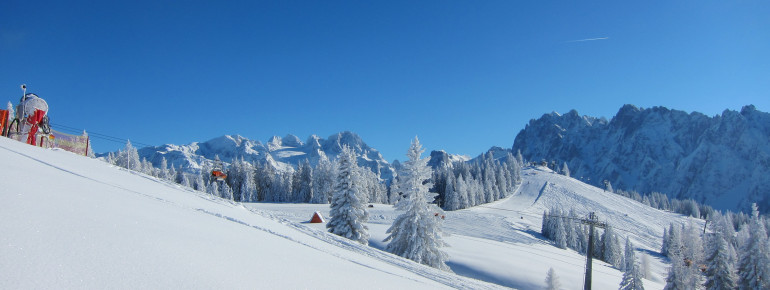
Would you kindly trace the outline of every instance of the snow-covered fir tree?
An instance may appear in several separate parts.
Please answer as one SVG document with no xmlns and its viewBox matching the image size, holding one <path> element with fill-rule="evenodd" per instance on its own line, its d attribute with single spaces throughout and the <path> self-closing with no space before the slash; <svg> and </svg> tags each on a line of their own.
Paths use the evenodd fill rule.
<svg viewBox="0 0 770 290">
<path fill-rule="evenodd" d="M 255 175 L 255 171 L 251 169 L 248 169 L 243 172 L 242 179 L 240 185 L 240 189 L 239 194 L 240 192 L 241 201 L 246 202 L 253 202 L 257 201 L 256 196 L 257 198 L 256 190 Z"/>
<path fill-rule="evenodd" d="M 570 177 L 570 171 L 568 167 L 566 162 L 564 162 L 561 171 L 562 174 L 568 177 Z"/>
<path fill-rule="evenodd" d="M 609 263 L 619 269 L 623 268 L 622 261 L 623 258 L 622 253 L 622 249 L 620 245 L 618 237 L 614 234 L 614 230 L 612 226 L 607 226 L 604 231 L 602 238 L 602 245 L 603 261 Z"/>
<path fill-rule="evenodd" d="M 138 150 L 131 144 L 130 140 L 128 140 L 123 150 L 119 151 L 118 155 L 116 158 L 116 165 L 130 170 L 142 172 L 142 167 L 141 160 L 138 154 Z"/>
<path fill-rule="evenodd" d="M 560 290 L 562 286 L 558 276 L 556 274 L 553 268 L 549 268 L 549 270 L 547 273 L 545 281 L 546 285 L 546 290 Z"/>
<path fill-rule="evenodd" d="M 622 290 L 644 290 L 641 272 L 635 258 L 634 249 L 633 245 L 627 237 L 626 239 L 625 251 L 624 260 L 624 266 L 623 268 L 624 272 L 622 280 L 619 289 Z"/>
<path fill-rule="evenodd" d="M 369 236 L 368 231 L 368 227 L 364 224 L 368 219 L 368 213 L 366 210 L 365 197 L 361 191 L 359 172 L 357 168 L 356 159 L 353 151 L 348 146 L 343 146 L 342 152 L 339 155 L 337 161 L 337 178 L 335 182 L 334 191 L 331 204 L 330 219 L 326 226 L 330 232 L 367 245 Z"/>
<path fill-rule="evenodd" d="M 750 222 L 748 225 L 749 229 L 749 237 L 741 248 L 741 254 L 737 269 L 739 278 L 737 286 L 741 289 L 770 289 L 770 249 L 768 249 L 768 240 L 765 226 L 759 216 L 758 208 L 756 204 L 752 204 L 752 214 Z"/>
<path fill-rule="evenodd" d="M 310 202 L 313 203 L 330 203 L 334 186 L 334 177 L 336 176 L 334 164 L 327 158 L 325 154 L 322 154 L 317 165 L 316 165 L 313 176 L 313 195 Z"/>
<path fill-rule="evenodd" d="M 737 277 L 735 273 L 735 267 L 730 263 L 736 259 L 730 255 L 734 255 L 734 252 L 730 251 L 730 246 L 722 236 L 722 233 L 715 233 L 715 237 L 713 239 L 713 249 L 707 260 L 706 281 L 704 285 L 708 290 L 727 289 L 735 289 L 737 285 Z"/>
<path fill-rule="evenodd" d="M 445 193 L 446 199 L 444 202 L 444 208 L 447 210 L 455 210 L 460 209 L 460 197 L 455 188 L 455 184 L 456 182 L 454 178 L 454 174 L 448 174 L 446 181 L 446 186 Z"/>
<path fill-rule="evenodd" d="M 159 170 L 159 178 L 167 180 L 169 179 L 168 165 L 167 161 L 165 157 L 162 157 L 160 168 L 158 168 Z"/>
<path fill-rule="evenodd" d="M 427 165 L 428 160 L 419 158 L 424 150 L 416 136 L 407 153 L 408 161 L 404 162 L 403 168 L 399 174 L 403 177 L 399 186 L 405 196 L 394 206 L 404 212 L 396 218 L 391 226 L 387 231 L 388 237 L 384 240 L 390 242 L 386 247 L 387 251 L 422 264 L 447 271 L 451 271 L 447 265 L 448 255 L 439 248 L 447 246 L 442 237 L 443 211 L 434 204 L 430 203 L 437 194 L 428 191 L 431 185 L 425 183 L 431 176 L 431 169 Z"/>
<path fill-rule="evenodd" d="M 312 183 L 313 179 L 312 177 L 313 173 L 312 168 L 310 165 L 309 160 L 305 159 L 298 167 L 293 176 L 293 184 L 292 188 L 293 194 L 293 202 L 306 203 L 310 202 L 310 200 L 313 194 L 313 187 Z"/>
</svg>

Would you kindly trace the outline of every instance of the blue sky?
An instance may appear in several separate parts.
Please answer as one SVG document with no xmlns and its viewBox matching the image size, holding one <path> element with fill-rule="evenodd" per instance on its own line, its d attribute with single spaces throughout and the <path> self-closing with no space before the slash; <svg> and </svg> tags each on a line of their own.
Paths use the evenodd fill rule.
<svg viewBox="0 0 770 290">
<path fill-rule="evenodd" d="M 575 108 L 580 114 L 611 117 L 627 102 L 642 107 L 661 106 L 713 115 L 754 103 L 760 111 L 770 111 L 770 1 L 589 1 L 383 1 L 78 1 L 4 1 L 0 5 L 0 96 L 0 101 L 19 101 L 21 82 L 49 102 L 51 122 L 148 144 L 185 144 L 233 133 L 265 142 L 270 136 L 292 134 L 304 139 L 312 133 L 324 137 L 345 130 L 356 132 L 371 146 L 380 150 L 387 160 L 403 159 L 411 139 L 417 134 L 428 150 L 440 149 L 475 156 L 493 146 L 511 147 L 515 136 L 529 120 L 552 111 L 563 113 Z M 122 144 L 93 139 L 96 151 L 117 150 Z"/>
</svg>

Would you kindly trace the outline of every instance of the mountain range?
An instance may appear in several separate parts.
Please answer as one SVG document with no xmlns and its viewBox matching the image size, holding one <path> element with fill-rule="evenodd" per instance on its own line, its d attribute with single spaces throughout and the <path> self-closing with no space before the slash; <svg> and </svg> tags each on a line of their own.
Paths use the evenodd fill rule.
<svg viewBox="0 0 770 290">
<path fill-rule="evenodd" d="M 689 113 L 662 107 L 642 108 L 625 104 L 612 119 L 580 115 L 574 109 L 563 115 L 553 112 L 532 120 L 516 135 L 512 149 L 493 147 L 486 152 L 501 160 L 511 151 L 514 155 L 520 151 L 525 160 L 557 164 L 559 169 L 566 163 L 573 177 L 594 185 L 603 186 L 606 179 L 616 189 L 643 193 L 660 192 L 677 199 L 692 199 L 719 209 L 746 210 L 752 202 L 757 202 L 764 213 L 770 210 L 770 145 L 770 114 L 759 111 L 753 106 L 744 106 L 741 111 L 726 110 L 721 114 L 711 117 L 697 112 Z M 195 142 L 185 145 L 169 144 L 139 149 L 139 155 L 158 166 L 164 157 L 170 165 L 189 171 L 200 170 L 204 165 L 209 167 L 218 156 L 225 164 L 241 158 L 249 162 L 264 162 L 281 171 L 292 171 L 295 166 L 306 159 L 314 166 L 323 155 L 333 160 L 345 144 L 355 150 L 359 165 L 369 168 L 383 180 L 391 180 L 399 163 L 389 164 L 377 150 L 369 146 L 355 133 L 346 131 L 323 138 L 311 134 L 304 142 L 292 134 L 282 137 L 274 136 L 265 143 L 240 136 L 227 135 L 204 142 Z M 429 165 L 435 168 L 472 160 L 469 156 L 451 154 L 441 150 L 430 152 Z"/>
<path fill-rule="evenodd" d="M 691 113 L 659 107 L 645 109 L 625 104 L 611 120 L 588 116 L 580 116 L 575 109 L 563 115 L 554 112 L 532 120 L 517 134 L 512 149 L 515 153 L 519 149 L 526 160 L 554 162 L 560 169 L 565 162 L 573 176 L 593 185 L 602 185 L 606 179 L 614 188 L 642 193 L 660 192 L 679 199 L 693 199 L 720 209 L 743 210 L 756 201 L 765 213 L 770 206 L 770 114 L 759 111 L 753 106 L 744 106 L 740 112 L 728 110 L 712 117 L 696 112 Z"/>
<path fill-rule="evenodd" d="M 313 135 L 309 136 L 304 143 L 296 136 L 290 134 L 284 137 L 274 136 L 265 143 L 240 136 L 226 135 L 203 142 L 195 142 L 185 145 L 166 144 L 166 145 L 142 148 L 138 150 L 140 158 L 145 158 L 156 166 L 161 164 L 162 157 L 166 159 L 169 165 L 189 171 L 199 170 L 205 166 L 212 166 L 212 161 L 217 158 L 226 163 L 242 159 L 248 162 L 263 162 L 271 165 L 281 171 L 292 171 L 294 166 L 307 160 L 314 166 L 323 155 L 330 159 L 335 159 L 345 145 L 353 149 L 357 157 L 358 165 L 369 168 L 383 180 L 387 180 L 393 177 L 394 169 L 382 156 L 376 149 L 370 147 L 355 133 L 347 131 L 331 135 L 326 139 Z"/>
</svg>

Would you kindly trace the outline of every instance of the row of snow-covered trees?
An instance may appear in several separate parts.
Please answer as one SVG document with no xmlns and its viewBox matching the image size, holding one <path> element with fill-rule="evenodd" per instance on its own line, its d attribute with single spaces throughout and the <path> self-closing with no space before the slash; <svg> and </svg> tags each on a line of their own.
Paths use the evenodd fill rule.
<svg viewBox="0 0 770 290">
<path fill-rule="evenodd" d="M 457 210 L 495 201 L 510 196 L 521 182 L 521 162 L 509 152 L 504 161 L 496 160 L 491 152 L 482 155 L 472 163 L 461 162 L 435 170 L 432 175 L 434 186 L 433 191 L 437 193 L 436 202 L 445 210 Z"/>
<path fill-rule="evenodd" d="M 202 168 L 197 174 L 189 173 L 168 165 L 167 161 L 163 158 L 159 167 L 155 167 L 152 163 L 144 159 L 140 159 L 137 150 L 129 141 L 124 149 L 115 154 L 110 153 L 105 157 L 108 163 L 170 181 L 210 194 L 235 201 L 244 202 L 286 202 L 309 203 L 330 203 L 337 169 L 336 163 L 323 156 L 314 168 L 307 160 L 300 164 L 293 172 L 279 172 L 270 164 L 255 162 L 249 163 L 242 159 L 234 161 L 225 171 L 227 176 L 224 182 L 219 182 L 211 176 L 212 165 L 203 162 Z M 365 202 L 380 203 L 388 203 L 392 201 L 388 196 L 387 188 L 372 171 L 364 167 L 356 167 L 356 175 L 367 197 Z"/>
<path fill-rule="evenodd" d="M 760 217 L 756 205 L 752 205 L 752 214 L 749 220 L 739 226 L 737 231 L 731 214 L 712 213 L 707 220 L 711 232 L 703 234 L 702 229 L 691 224 L 678 226 L 672 224 L 664 233 L 663 242 L 661 252 L 671 260 L 671 267 L 668 273 L 666 289 L 695 289 L 703 285 L 707 289 L 770 289 L 770 242 L 766 231 L 767 219 Z"/>
<path fill-rule="evenodd" d="M 275 202 L 316 203 L 327 204 L 331 202 L 334 183 L 338 169 L 338 162 L 332 162 L 326 156 L 322 156 L 315 168 L 306 160 L 297 166 L 293 172 L 279 172 L 270 164 L 255 162 L 250 163 L 242 160 L 237 160 L 233 162 L 227 172 L 226 183 L 233 188 L 234 197 L 235 201 L 250 202 Z M 355 176 L 366 197 L 364 202 L 375 203 L 389 203 L 389 199 L 386 185 L 368 168 L 355 166 Z"/>
</svg>

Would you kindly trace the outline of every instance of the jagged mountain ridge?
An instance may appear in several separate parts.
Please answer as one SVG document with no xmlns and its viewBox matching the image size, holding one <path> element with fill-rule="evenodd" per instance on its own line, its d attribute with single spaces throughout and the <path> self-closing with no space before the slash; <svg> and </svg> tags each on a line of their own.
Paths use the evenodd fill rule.
<svg viewBox="0 0 770 290">
<path fill-rule="evenodd" d="M 185 145 L 179 145 L 169 144 L 158 146 L 142 148 L 138 150 L 140 158 L 145 158 L 156 166 L 160 165 L 164 156 L 169 164 L 188 171 L 196 171 L 201 169 L 204 164 L 211 165 L 213 160 L 218 156 L 223 162 L 230 163 L 234 160 L 242 158 L 248 162 L 264 162 L 271 165 L 281 171 L 292 171 L 295 166 L 307 159 L 315 166 L 323 154 L 334 161 L 344 145 L 351 147 L 357 155 L 358 166 L 364 166 L 369 168 L 384 180 L 392 178 L 394 170 L 376 149 L 370 147 L 355 133 L 346 131 L 331 135 L 325 139 L 312 134 L 304 143 L 297 137 L 290 134 L 284 137 L 273 136 L 265 143 L 240 136 L 225 135 L 205 142 L 195 142 Z"/>
<path fill-rule="evenodd" d="M 554 112 L 530 121 L 516 137 L 512 149 L 515 153 L 518 149 L 526 159 L 534 161 L 557 161 L 559 166 L 566 162 L 573 176 L 591 184 L 600 185 L 605 180 L 609 180 L 616 189 L 633 190 L 643 193 L 657 191 L 679 199 L 691 198 L 719 209 L 739 210 L 747 208 L 751 202 L 758 202 L 765 213 L 770 209 L 770 174 L 770 114 L 759 111 L 753 106 L 744 106 L 740 112 L 725 110 L 722 114 L 712 117 L 696 112 L 691 113 L 659 107 L 644 109 L 625 104 L 609 122 L 605 119 L 579 115 L 575 109 L 563 115 Z"/>
</svg>

